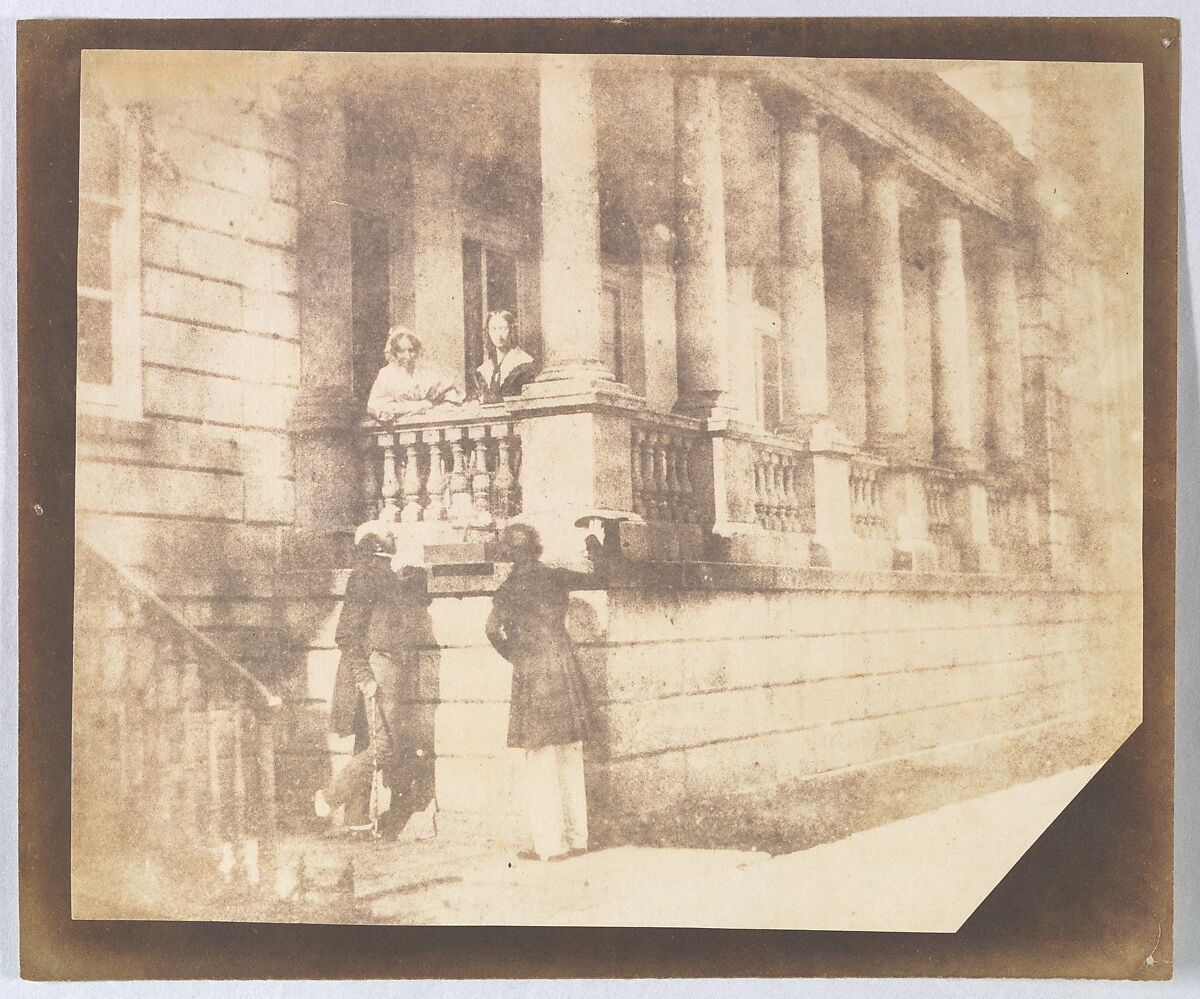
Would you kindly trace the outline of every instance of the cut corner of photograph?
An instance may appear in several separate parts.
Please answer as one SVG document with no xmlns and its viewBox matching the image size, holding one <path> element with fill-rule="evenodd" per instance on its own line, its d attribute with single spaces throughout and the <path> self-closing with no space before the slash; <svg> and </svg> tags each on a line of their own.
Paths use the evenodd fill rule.
<svg viewBox="0 0 1200 999">
<path fill-rule="evenodd" d="M 75 919 L 859 930 L 954 933 L 1140 723 L 1142 707 L 1142 408 L 1143 94 L 1139 64 L 696 57 L 108 50 L 83 52 L 79 142 L 78 353 L 71 901 Z"/>
</svg>

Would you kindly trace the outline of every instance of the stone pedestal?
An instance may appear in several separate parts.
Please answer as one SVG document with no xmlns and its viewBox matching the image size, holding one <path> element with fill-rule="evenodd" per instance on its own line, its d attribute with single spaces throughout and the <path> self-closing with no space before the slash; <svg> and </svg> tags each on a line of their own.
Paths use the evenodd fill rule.
<svg viewBox="0 0 1200 999">
<path fill-rule="evenodd" d="M 813 466 L 814 524 L 812 564 L 838 568 L 851 568 L 857 564 L 861 541 L 854 532 L 851 514 L 849 476 L 853 445 L 829 423 L 817 423 L 813 429 L 810 442 Z"/>
<path fill-rule="evenodd" d="M 959 549 L 963 571 L 993 573 L 999 571 L 1001 566 L 1000 553 L 991 543 L 986 487 L 982 483 L 969 482 L 963 484 L 957 492 L 953 522 L 956 526 L 956 542 Z"/>
<path fill-rule="evenodd" d="M 523 397 L 511 405 L 521 416 L 522 465 L 521 472 L 522 512 L 517 520 L 534 526 L 540 533 L 547 561 L 584 565 L 586 528 L 574 527 L 576 520 L 598 510 L 633 514 L 633 495 L 630 462 L 631 440 L 630 415 L 645 408 L 642 400 L 614 386 L 612 390 L 595 390 L 550 398 Z"/>
<path fill-rule="evenodd" d="M 939 567 L 938 552 L 929 535 L 927 498 L 923 478 L 919 472 L 909 469 L 898 469 L 889 474 L 884 500 L 887 519 L 896 526 L 896 539 L 894 547 L 897 557 L 894 561 L 895 567 L 918 572 L 936 571 Z"/>
</svg>

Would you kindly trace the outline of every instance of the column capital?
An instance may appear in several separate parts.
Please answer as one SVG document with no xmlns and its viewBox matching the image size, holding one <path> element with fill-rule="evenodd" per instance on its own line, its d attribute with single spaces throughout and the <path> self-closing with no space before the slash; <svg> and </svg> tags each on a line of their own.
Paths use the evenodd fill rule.
<svg viewBox="0 0 1200 999">
<path fill-rule="evenodd" d="M 849 140 L 844 144 L 848 157 L 862 175 L 864 182 L 899 179 L 901 171 L 901 158 L 898 150 L 893 147 L 880 144 L 856 132 L 848 129 Z"/>
<path fill-rule="evenodd" d="M 764 109 L 776 120 L 781 131 L 818 132 L 829 117 L 829 113 L 810 99 L 787 88 L 776 84 L 764 84 L 757 89 L 760 101 Z"/>
</svg>

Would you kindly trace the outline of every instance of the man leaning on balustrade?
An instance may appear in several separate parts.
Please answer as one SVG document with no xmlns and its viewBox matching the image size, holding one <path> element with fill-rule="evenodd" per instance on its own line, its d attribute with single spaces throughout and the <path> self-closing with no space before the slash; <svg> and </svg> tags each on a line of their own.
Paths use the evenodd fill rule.
<svg viewBox="0 0 1200 999">
<path fill-rule="evenodd" d="M 426 412 L 437 407 L 462 405 L 466 395 L 454 382 L 452 377 L 423 360 L 424 348 L 420 337 L 403 325 L 395 325 L 389 332 L 384 352 L 387 363 L 379 372 L 368 398 L 367 409 L 372 418 L 382 422 L 390 422 L 402 417 Z"/>
</svg>

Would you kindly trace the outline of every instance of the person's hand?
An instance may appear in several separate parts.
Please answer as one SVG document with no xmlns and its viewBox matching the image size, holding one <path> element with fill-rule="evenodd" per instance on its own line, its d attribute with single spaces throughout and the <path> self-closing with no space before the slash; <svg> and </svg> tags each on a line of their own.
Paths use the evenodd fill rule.
<svg viewBox="0 0 1200 999">
<path fill-rule="evenodd" d="M 359 685 L 361 691 L 364 697 L 368 699 L 375 697 L 378 689 L 377 680 L 371 679 Z"/>
</svg>

